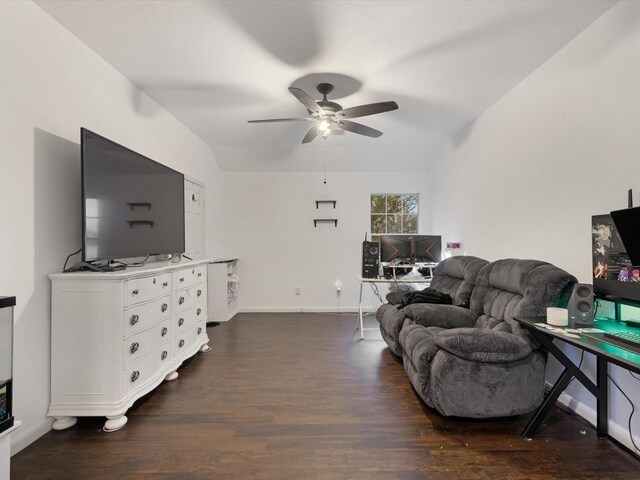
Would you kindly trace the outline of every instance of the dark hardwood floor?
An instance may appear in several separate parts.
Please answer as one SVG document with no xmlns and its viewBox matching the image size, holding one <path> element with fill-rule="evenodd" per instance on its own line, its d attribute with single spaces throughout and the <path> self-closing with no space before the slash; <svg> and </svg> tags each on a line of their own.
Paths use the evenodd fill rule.
<svg viewBox="0 0 640 480">
<path fill-rule="evenodd" d="M 488 421 L 449 420 L 426 408 L 411 388 L 400 361 L 390 353 L 377 332 L 366 332 L 366 341 L 358 341 L 354 317 L 325 314 L 240 314 L 231 322 L 208 328 L 214 351 L 197 355 L 180 369 L 177 381 L 165 383 L 128 411 L 129 424 L 114 434 L 101 431 L 104 418 L 84 418 L 73 428 L 59 432 L 50 432 L 11 459 L 13 480 L 58 479 L 278 479 L 510 479 L 640 479 L 640 461 L 611 441 L 598 439 L 593 429 L 582 420 L 555 408 L 532 442 L 519 437 L 527 417 Z"/>
</svg>

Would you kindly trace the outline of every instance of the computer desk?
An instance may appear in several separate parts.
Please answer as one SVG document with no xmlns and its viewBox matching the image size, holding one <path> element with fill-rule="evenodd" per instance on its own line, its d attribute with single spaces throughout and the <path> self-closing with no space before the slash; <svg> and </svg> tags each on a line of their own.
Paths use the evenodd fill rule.
<svg viewBox="0 0 640 480">
<path fill-rule="evenodd" d="M 388 279 L 382 278 L 365 278 L 361 276 L 356 277 L 360 282 L 360 287 L 358 309 L 358 326 L 360 335 L 360 339 L 364 339 L 364 330 L 379 330 L 376 328 L 364 328 L 363 323 L 362 294 L 363 292 L 363 286 L 366 284 L 424 284 L 425 287 L 430 286 L 431 278 L 420 276 L 408 276 Z"/>
<path fill-rule="evenodd" d="M 542 328 L 535 324 L 546 323 L 546 319 L 542 317 L 513 318 L 530 332 L 563 366 L 564 370 L 541 405 L 537 410 L 523 431 L 521 435 L 527 438 L 533 437 L 547 414 L 561 394 L 574 377 L 591 392 L 596 399 L 596 408 L 597 416 L 596 429 L 599 437 L 608 437 L 608 364 L 611 363 L 636 373 L 640 374 L 640 350 L 638 353 L 602 340 L 602 334 L 578 334 L 580 338 L 574 338 Z M 597 362 L 595 383 L 590 379 L 554 344 L 552 340 L 558 340 L 579 348 L 596 356 Z M 612 320 L 602 320 L 595 323 L 594 327 L 605 331 L 634 330 L 626 326 L 622 326 Z"/>
</svg>

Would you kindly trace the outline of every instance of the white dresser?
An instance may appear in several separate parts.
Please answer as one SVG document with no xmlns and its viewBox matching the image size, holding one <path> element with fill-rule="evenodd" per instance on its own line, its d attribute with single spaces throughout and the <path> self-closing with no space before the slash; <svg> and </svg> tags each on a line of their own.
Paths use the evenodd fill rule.
<svg viewBox="0 0 640 480">
<path fill-rule="evenodd" d="M 78 416 L 107 416 L 104 431 L 116 431 L 127 423 L 125 413 L 137 399 L 148 393 L 164 380 L 173 380 L 179 375 L 176 371 L 183 361 L 200 351 L 207 351 L 209 339 L 206 332 L 207 310 L 207 260 L 177 263 L 159 262 L 118 272 L 101 273 L 87 272 L 53 274 L 49 276 L 52 283 L 51 382 L 51 401 L 48 415 L 56 418 L 52 428 L 59 430 L 74 426 Z"/>
</svg>

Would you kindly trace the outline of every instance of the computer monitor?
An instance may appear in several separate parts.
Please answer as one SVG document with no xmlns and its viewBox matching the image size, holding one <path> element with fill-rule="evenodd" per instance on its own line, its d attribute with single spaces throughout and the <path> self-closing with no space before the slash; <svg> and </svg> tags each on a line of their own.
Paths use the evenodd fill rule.
<svg viewBox="0 0 640 480">
<path fill-rule="evenodd" d="M 441 236 L 435 235 L 413 235 L 413 242 L 414 246 L 412 255 L 416 262 L 440 262 L 442 259 L 442 243 Z"/>
<path fill-rule="evenodd" d="M 411 257 L 412 250 L 411 245 L 411 241 L 412 235 L 381 235 L 380 238 L 381 247 L 380 254 L 380 261 L 386 263 L 394 261 L 408 261 Z"/>
<path fill-rule="evenodd" d="M 441 236 L 433 235 L 380 235 L 381 245 L 381 262 L 390 262 L 394 260 L 412 262 L 440 262 L 442 255 L 442 249 Z"/>
<path fill-rule="evenodd" d="M 640 266 L 640 207 L 634 207 L 610 212 L 613 222 L 631 262 L 634 267 Z"/>
</svg>

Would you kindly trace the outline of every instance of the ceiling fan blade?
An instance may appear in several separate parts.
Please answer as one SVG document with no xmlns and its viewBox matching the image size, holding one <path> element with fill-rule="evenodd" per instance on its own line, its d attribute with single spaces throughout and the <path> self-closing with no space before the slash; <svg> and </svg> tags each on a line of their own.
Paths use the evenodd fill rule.
<svg viewBox="0 0 640 480">
<path fill-rule="evenodd" d="M 319 129 L 319 125 L 317 124 L 312 126 L 305 136 L 302 141 L 303 144 L 308 143 L 315 139 L 317 137 Z"/>
<path fill-rule="evenodd" d="M 311 97 L 302 90 L 298 88 L 294 87 L 289 87 L 289 91 L 311 112 L 321 114 L 319 115 L 324 115 L 325 113 L 321 106 Z"/>
<path fill-rule="evenodd" d="M 341 120 L 335 123 L 335 125 L 343 129 L 354 133 L 376 138 L 381 136 L 384 133 L 382 132 L 358 123 L 344 120 Z"/>
<path fill-rule="evenodd" d="M 265 123 L 278 122 L 299 121 L 310 121 L 314 119 L 310 118 L 282 118 L 280 119 L 273 119 L 253 120 L 249 120 L 248 123 Z"/>
<path fill-rule="evenodd" d="M 341 118 L 354 118 L 366 116 L 381 113 L 398 109 L 398 104 L 394 101 L 387 101 L 389 102 L 384 102 L 369 104 L 347 108 L 335 113 Z"/>
</svg>

